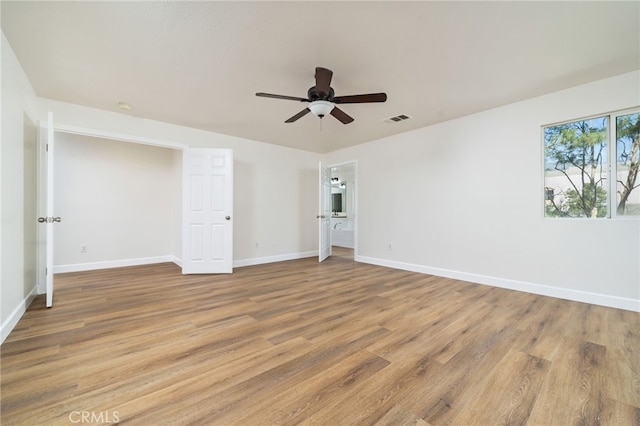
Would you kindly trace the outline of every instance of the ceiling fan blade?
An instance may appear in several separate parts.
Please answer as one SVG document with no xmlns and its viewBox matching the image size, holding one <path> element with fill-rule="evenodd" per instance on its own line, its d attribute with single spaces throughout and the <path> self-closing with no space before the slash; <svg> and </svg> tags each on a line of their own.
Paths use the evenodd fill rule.
<svg viewBox="0 0 640 426">
<path fill-rule="evenodd" d="M 354 121 L 354 118 L 353 118 L 340 109 L 334 106 L 330 113 L 333 116 L 344 124 L 347 124 Z"/>
<path fill-rule="evenodd" d="M 285 123 L 291 123 L 296 121 L 300 118 L 304 116 L 310 112 L 310 110 L 309 108 L 305 108 L 305 109 L 296 114 L 285 121 Z"/>
<path fill-rule="evenodd" d="M 360 103 L 385 102 L 387 99 L 386 93 L 373 93 L 371 94 L 362 94 L 358 95 L 338 96 L 331 101 L 337 104 Z"/>
<path fill-rule="evenodd" d="M 291 100 L 303 102 L 309 102 L 309 99 L 305 98 L 296 97 L 283 95 L 273 94 L 258 92 L 255 96 L 263 97 L 279 99 L 287 100 Z"/>
<path fill-rule="evenodd" d="M 328 69 L 320 67 L 316 67 L 315 73 L 316 85 L 316 90 L 320 96 L 325 97 L 329 94 L 331 81 L 333 72 Z"/>
</svg>

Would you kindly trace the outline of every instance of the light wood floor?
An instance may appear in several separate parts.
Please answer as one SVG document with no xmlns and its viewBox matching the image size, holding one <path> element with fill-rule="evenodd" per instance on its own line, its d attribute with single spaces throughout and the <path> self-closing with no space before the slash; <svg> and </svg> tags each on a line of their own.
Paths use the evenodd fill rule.
<svg viewBox="0 0 640 426">
<path fill-rule="evenodd" d="M 56 275 L 55 307 L 46 310 L 42 297 L 35 301 L 2 346 L 1 371 L 2 425 L 62 425 L 116 422 L 134 425 L 266 425 L 273 424 L 366 425 L 415 424 L 640 425 L 640 314 L 353 262 L 348 251 L 339 251 L 322 265 L 312 258 L 236 269 L 233 275 L 209 276 L 182 276 L 177 266 L 166 264 Z"/>
</svg>

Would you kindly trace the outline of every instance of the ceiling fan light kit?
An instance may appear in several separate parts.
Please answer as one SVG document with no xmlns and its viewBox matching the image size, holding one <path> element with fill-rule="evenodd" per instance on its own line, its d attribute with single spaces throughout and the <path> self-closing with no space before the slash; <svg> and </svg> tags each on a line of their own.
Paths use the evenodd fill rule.
<svg viewBox="0 0 640 426">
<path fill-rule="evenodd" d="M 313 114 L 321 118 L 331 113 L 335 106 L 334 104 L 328 101 L 321 100 L 317 100 L 310 103 L 308 107 Z"/>
<path fill-rule="evenodd" d="M 316 67 L 315 74 L 316 85 L 310 88 L 307 93 L 307 98 L 273 94 L 260 92 L 256 93 L 256 96 L 287 100 L 292 100 L 302 102 L 309 102 L 309 106 L 303 110 L 286 120 L 285 123 L 292 123 L 310 112 L 321 118 L 329 114 L 333 116 L 345 125 L 355 120 L 335 105 L 338 104 L 385 102 L 387 98 L 386 93 L 380 93 L 364 94 L 344 96 L 335 96 L 334 90 L 330 85 L 333 73 L 331 70 L 320 67 Z"/>
</svg>

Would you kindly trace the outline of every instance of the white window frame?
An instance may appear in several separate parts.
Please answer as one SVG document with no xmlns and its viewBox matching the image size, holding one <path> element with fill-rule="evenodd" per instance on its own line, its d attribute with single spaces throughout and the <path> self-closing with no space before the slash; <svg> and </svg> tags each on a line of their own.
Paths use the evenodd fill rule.
<svg viewBox="0 0 640 426">
<path fill-rule="evenodd" d="M 617 118 L 619 117 L 636 113 L 640 113 L 640 106 L 635 107 L 576 118 L 553 123 L 545 124 L 541 126 L 541 157 L 542 163 L 541 206 L 542 218 L 550 220 L 562 220 L 566 219 L 579 220 L 594 220 L 593 218 L 581 217 L 574 217 L 570 218 L 562 217 L 552 217 L 546 215 L 545 206 L 546 189 L 545 156 L 546 152 L 545 139 L 545 129 L 547 128 L 575 122 L 584 121 L 602 117 L 608 117 L 607 148 L 608 164 L 602 165 L 607 174 L 606 178 L 609 182 L 606 186 L 607 190 L 607 213 L 605 217 L 595 218 L 602 220 L 610 219 L 617 220 L 623 220 L 640 221 L 640 215 L 617 215 L 617 166 L 618 162 L 617 157 Z"/>
<path fill-rule="evenodd" d="M 616 111 L 609 114 L 610 118 L 609 141 L 609 157 L 610 161 L 609 168 L 609 192 L 608 196 L 609 208 L 609 218 L 621 220 L 640 220 L 640 215 L 617 215 L 617 167 L 618 163 L 617 156 L 617 118 L 619 117 L 636 113 L 640 113 L 640 107 L 636 107 L 623 110 Z M 640 188 L 635 189 L 640 192 Z"/>
</svg>

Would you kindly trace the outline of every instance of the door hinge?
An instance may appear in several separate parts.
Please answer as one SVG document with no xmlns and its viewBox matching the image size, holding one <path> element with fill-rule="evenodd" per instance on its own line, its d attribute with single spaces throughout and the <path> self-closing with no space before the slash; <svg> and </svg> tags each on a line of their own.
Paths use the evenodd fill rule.
<svg viewBox="0 0 640 426">
<path fill-rule="evenodd" d="M 48 275 L 48 268 L 45 268 L 45 275 Z"/>
<path fill-rule="evenodd" d="M 49 145 L 48 142 L 45 146 L 45 149 L 47 153 L 49 150 Z"/>
</svg>

